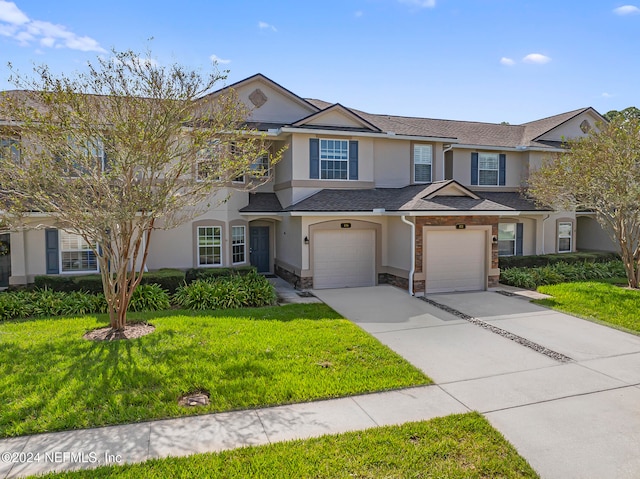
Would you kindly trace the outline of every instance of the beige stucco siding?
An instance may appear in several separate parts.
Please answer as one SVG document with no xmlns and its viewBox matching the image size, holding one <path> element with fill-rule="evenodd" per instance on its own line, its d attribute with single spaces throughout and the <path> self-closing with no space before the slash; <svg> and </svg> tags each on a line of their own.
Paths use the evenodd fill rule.
<svg viewBox="0 0 640 479">
<path fill-rule="evenodd" d="M 517 188 L 521 187 L 527 177 L 527 155 L 521 152 L 493 150 L 488 150 L 454 149 L 453 154 L 453 179 L 466 186 L 471 186 L 471 155 L 473 152 L 484 151 L 491 153 L 504 153 L 506 156 L 506 184 L 501 188 Z M 477 188 L 484 188 L 482 185 Z M 439 162 L 441 162 L 441 154 L 440 157 Z"/>
<path fill-rule="evenodd" d="M 577 221 L 578 228 L 577 247 L 580 250 L 616 251 L 618 251 L 618 247 L 611 239 L 594 218 L 589 216 L 578 216 Z"/>
<path fill-rule="evenodd" d="M 279 123 L 292 123 L 313 113 L 315 110 L 311 107 L 298 102 L 294 101 L 277 89 L 262 81 L 255 81 L 235 88 L 239 98 L 250 110 L 249 119 L 256 122 Z M 266 102 L 257 108 L 251 101 L 249 97 L 257 88 L 266 96 Z"/>
<path fill-rule="evenodd" d="M 409 141 L 405 141 L 376 139 L 374 143 L 374 165 L 375 183 L 377 187 L 390 188 L 406 186 L 411 182 L 411 145 Z"/>
<path fill-rule="evenodd" d="M 299 217 L 293 217 L 286 216 L 282 220 L 276 224 L 276 262 L 281 262 L 298 270 L 302 270 L 302 262 L 303 250 L 309 246 L 303 244 L 304 235 L 301 226 L 303 220 Z"/>
<path fill-rule="evenodd" d="M 400 217 L 387 217 L 387 227 L 383 231 L 387 234 L 383 234 L 383 240 L 386 244 L 386 261 L 383 261 L 383 265 L 388 267 L 407 272 L 410 270 L 411 262 L 411 231 L 410 226 L 402 222 Z"/>
</svg>

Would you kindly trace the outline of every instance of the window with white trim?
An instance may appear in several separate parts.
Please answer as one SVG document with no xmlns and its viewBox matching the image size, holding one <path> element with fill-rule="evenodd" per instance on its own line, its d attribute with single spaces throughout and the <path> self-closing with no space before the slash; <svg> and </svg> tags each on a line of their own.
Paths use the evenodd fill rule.
<svg viewBox="0 0 640 479">
<path fill-rule="evenodd" d="M 498 252 L 499 256 L 514 256 L 516 253 L 516 223 L 499 223 L 498 228 Z"/>
<path fill-rule="evenodd" d="M 245 226 L 232 226 L 232 261 L 234 264 L 243 263 L 245 262 L 245 248 L 246 244 L 245 237 Z"/>
<path fill-rule="evenodd" d="M 259 156 L 255 161 L 251 163 L 249 169 L 251 177 L 256 178 L 265 178 L 269 177 L 270 173 L 270 168 L 269 155 L 265 154 Z"/>
<path fill-rule="evenodd" d="M 92 138 L 88 140 L 74 138 L 70 135 L 67 139 L 68 149 L 57 155 L 57 159 L 62 162 L 64 169 L 64 174 L 70 178 L 76 178 L 96 171 L 103 172 L 107 167 L 107 159 L 103 140 L 98 137 Z"/>
<path fill-rule="evenodd" d="M 349 142 L 346 140 L 320 139 L 320 150 L 319 154 L 320 162 L 320 179 L 329 179 L 348 180 L 349 154 Z"/>
<path fill-rule="evenodd" d="M 572 252 L 572 232 L 573 226 L 572 222 L 558 222 L 558 252 Z"/>
<path fill-rule="evenodd" d="M 70 233 L 63 231 L 59 231 L 60 255 L 60 271 L 64 273 L 67 272 L 94 272 L 98 271 L 98 264 L 96 256 L 92 246 L 83 239 L 80 235 Z"/>
<path fill-rule="evenodd" d="M 195 177 L 197 182 L 210 181 L 216 181 L 220 180 L 219 172 L 220 166 L 220 161 L 219 159 L 223 153 L 225 147 L 217 140 L 210 142 L 208 147 L 201 149 L 196 160 Z"/>
<path fill-rule="evenodd" d="M 499 153 L 478 153 L 478 185 L 493 186 L 497 186 L 499 183 Z"/>
<path fill-rule="evenodd" d="M 9 159 L 15 163 L 19 163 L 20 157 L 20 153 L 18 147 L 18 140 L 11 138 L 2 138 L 0 141 L 0 160 L 5 158 Z"/>
<path fill-rule="evenodd" d="M 199 226 L 197 229 L 198 243 L 197 247 L 198 253 L 198 266 L 214 266 L 222 264 L 222 228 L 219 226 Z"/>
<path fill-rule="evenodd" d="M 432 183 L 432 170 L 433 146 L 425 144 L 414 144 L 413 152 L 414 168 L 414 183 Z"/>
</svg>

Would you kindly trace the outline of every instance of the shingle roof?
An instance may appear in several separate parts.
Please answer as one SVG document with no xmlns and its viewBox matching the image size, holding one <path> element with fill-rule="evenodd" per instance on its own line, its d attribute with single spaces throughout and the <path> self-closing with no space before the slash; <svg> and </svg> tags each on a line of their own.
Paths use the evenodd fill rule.
<svg viewBox="0 0 640 479">
<path fill-rule="evenodd" d="M 544 148 L 551 148 L 559 146 L 543 142 L 533 141 L 538 137 L 588 109 L 581 108 L 572 111 L 519 125 L 513 125 L 425 118 L 374 114 L 352 109 L 356 113 L 383 131 L 402 135 L 435 137 L 456 139 L 461 144 L 482 146 L 515 148 L 521 146 L 534 146 Z M 332 104 L 316 99 L 306 100 L 322 110 Z"/>
<path fill-rule="evenodd" d="M 414 185 L 401 188 L 382 188 L 351 190 L 325 189 L 285 209 L 290 212 L 344 212 L 348 211 L 359 212 L 369 212 L 375 209 L 383 209 L 387 211 L 499 211 L 548 211 L 536 206 L 533 201 L 522 197 L 519 192 L 473 192 L 480 198 L 476 199 L 466 196 L 439 196 L 429 199 L 424 199 L 432 193 L 440 189 L 443 182 L 437 182 L 429 185 Z"/>
<path fill-rule="evenodd" d="M 240 212 L 248 213 L 270 212 L 278 212 L 282 211 L 282 206 L 275 193 L 249 193 L 249 204 L 246 206 L 240 209 Z"/>
</svg>

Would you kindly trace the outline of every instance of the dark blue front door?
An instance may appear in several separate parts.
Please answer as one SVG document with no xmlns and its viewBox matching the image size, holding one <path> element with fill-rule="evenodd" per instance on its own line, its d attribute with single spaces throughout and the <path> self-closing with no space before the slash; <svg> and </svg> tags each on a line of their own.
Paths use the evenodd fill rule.
<svg viewBox="0 0 640 479">
<path fill-rule="evenodd" d="M 261 226 L 259 227 L 250 227 L 249 231 L 250 239 L 250 263 L 257 268 L 258 272 L 266 273 L 270 272 L 269 243 L 269 226 Z"/>
</svg>

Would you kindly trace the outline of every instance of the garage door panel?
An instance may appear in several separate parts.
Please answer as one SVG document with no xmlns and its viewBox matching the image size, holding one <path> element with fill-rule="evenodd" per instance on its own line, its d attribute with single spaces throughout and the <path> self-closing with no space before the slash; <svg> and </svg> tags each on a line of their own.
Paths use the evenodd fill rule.
<svg viewBox="0 0 640 479">
<path fill-rule="evenodd" d="M 448 230 L 444 231 L 426 231 L 426 292 L 431 293 L 451 291 L 462 291 L 481 290 L 485 289 L 486 277 L 486 233 L 482 230 Z"/>
<path fill-rule="evenodd" d="M 375 285 L 375 230 L 328 230 L 316 232 L 313 237 L 314 245 L 313 261 L 314 275 L 313 280 L 314 288 L 318 289 L 371 286 Z"/>
</svg>

